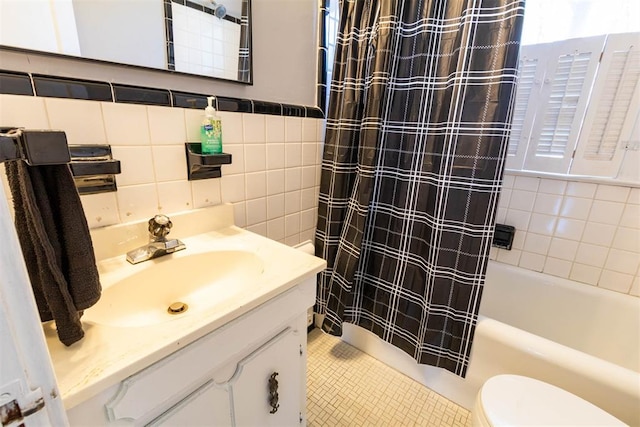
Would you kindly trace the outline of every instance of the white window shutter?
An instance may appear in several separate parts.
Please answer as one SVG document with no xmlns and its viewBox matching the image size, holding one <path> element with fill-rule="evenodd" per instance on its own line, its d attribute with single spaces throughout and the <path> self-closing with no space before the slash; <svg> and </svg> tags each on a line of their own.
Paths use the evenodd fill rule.
<svg viewBox="0 0 640 427">
<path fill-rule="evenodd" d="M 624 144 L 628 147 L 624 154 L 620 171 L 617 177 L 618 179 L 632 181 L 640 183 L 640 110 L 635 119 L 635 123 L 632 127 L 631 136 L 630 134 L 629 142 Z"/>
<path fill-rule="evenodd" d="M 529 106 L 538 105 L 545 69 L 545 52 L 551 44 L 534 45 L 522 46 L 520 52 L 517 88 L 512 119 L 512 126 L 507 153 L 506 168 L 518 170 L 522 169 L 534 119 L 537 110 Z"/>
<path fill-rule="evenodd" d="M 567 174 L 571 163 L 572 155 L 576 145 L 589 98 L 589 96 L 606 36 L 594 37 L 562 41 L 551 44 L 548 53 L 545 76 L 538 106 L 524 163 L 524 169 L 537 171 Z"/>
<path fill-rule="evenodd" d="M 608 36 L 580 137 L 571 169 L 571 174 L 611 177 L 617 177 L 626 147 L 630 145 L 632 132 L 640 110 L 640 35 L 636 33 L 614 34 Z"/>
</svg>

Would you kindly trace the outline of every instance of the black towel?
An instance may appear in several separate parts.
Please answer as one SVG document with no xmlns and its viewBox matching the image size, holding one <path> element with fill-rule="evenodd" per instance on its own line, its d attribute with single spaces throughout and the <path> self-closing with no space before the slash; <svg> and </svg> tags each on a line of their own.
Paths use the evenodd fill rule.
<svg viewBox="0 0 640 427">
<path fill-rule="evenodd" d="M 79 196 L 68 165 L 27 166 L 23 161 L 12 161 L 5 164 L 9 184 L 14 202 L 16 228 L 42 322 L 55 319 L 59 340 L 68 346 L 81 339 L 84 335 L 80 319 L 83 310 L 95 304 L 100 297 L 101 288 L 89 230 Z"/>
</svg>

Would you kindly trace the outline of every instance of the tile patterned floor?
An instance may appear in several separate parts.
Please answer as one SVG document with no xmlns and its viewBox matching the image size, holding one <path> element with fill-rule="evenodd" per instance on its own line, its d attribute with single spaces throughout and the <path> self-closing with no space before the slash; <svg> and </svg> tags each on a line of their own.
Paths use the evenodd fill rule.
<svg viewBox="0 0 640 427">
<path fill-rule="evenodd" d="M 308 336 L 307 411 L 308 427 L 364 426 L 442 426 L 465 427 L 471 426 L 469 412 L 411 379 L 335 337 L 323 333 L 318 329 L 314 329 Z"/>
</svg>

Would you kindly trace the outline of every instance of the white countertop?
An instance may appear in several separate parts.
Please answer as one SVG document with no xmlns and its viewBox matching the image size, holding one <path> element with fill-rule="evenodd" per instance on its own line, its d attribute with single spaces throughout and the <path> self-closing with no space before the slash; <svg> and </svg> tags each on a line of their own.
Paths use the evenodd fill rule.
<svg viewBox="0 0 640 427">
<path fill-rule="evenodd" d="M 53 325 L 45 325 L 45 333 L 60 392 L 66 409 L 70 409 L 192 342 L 226 324 L 323 270 L 326 266 L 326 261 L 231 225 L 223 225 L 215 230 L 183 238 L 175 224 L 171 237 L 180 238 L 186 245 L 186 249 L 165 257 L 179 257 L 206 251 L 225 250 L 239 250 L 252 252 L 261 258 L 264 270 L 257 281 L 241 285 L 241 289 L 232 296 L 218 303 L 212 302 L 211 307 L 192 315 L 186 313 L 164 323 L 135 327 L 120 327 L 83 321 L 85 338 L 67 348 L 58 339 Z M 98 262 L 103 292 L 119 279 L 147 268 L 153 268 L 154 260 L 132 265 L 126 262 L 124 253 L 116 257 L 104 259 Z M 215 264 L 206 268 L 216 269 Z"/>
</svg>

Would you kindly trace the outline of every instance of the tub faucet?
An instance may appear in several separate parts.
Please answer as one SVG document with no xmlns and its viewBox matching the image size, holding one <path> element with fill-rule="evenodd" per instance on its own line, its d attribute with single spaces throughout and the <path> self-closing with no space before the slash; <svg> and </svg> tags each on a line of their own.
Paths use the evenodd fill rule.
<svg viewBox="0 0 640 427">
<path fill-rule="evenodd" d="M 180 240 L 174 239 L 167 239 L 167 235 L 169 234 L 172 224 L 168 216 L 159 214 L 149 220 L 148 225 L 150 240 L 148 244 L 128 252 L 126 258 L 129 263 L 135 264 L 175 252 L 187 248 Z"/>
</svg>

